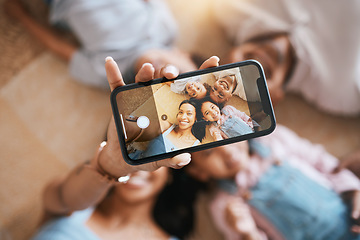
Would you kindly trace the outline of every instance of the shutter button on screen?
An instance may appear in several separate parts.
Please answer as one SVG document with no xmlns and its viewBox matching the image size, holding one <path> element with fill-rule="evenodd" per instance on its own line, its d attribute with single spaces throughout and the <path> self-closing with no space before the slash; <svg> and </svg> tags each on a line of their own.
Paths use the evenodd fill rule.
<svg viewBox="0 0 360 240">
<path fill-rule="evenodd" d="M 138 127 L 141 127 L 139 128 L 144 129 L 148 127 L 150 123 L 150 119 L 149 121 L 148 117 L 144 116 L 140 116 L 137 120 L 137 123 Z"/>
</svg>

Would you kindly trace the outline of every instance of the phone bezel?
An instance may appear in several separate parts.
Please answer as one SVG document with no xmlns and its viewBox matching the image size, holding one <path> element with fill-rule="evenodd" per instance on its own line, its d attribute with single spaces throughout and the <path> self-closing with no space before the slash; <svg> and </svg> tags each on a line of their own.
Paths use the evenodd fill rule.
<svg viewBox="0 0 360 240">
<path fill-rule="evenodd" d="M 124 160 L 131 165 L 138 165 L 173 157 L 176 155 L 187 152 L 189 153 L 208 149 L 233 143 L 251 139 L 258 137 L 267 135 L 274 131 L 276 125 L 276 121 L 267 86 L 265 75 L 261 64 L 255 60 L 245 60 L 247 61 L 238 62 L 200 70 L 184 73 L 173 79 L 160 78 L 148 81 L 149 82 L 134 83 L 115 88 L 110 95 L 110 99 L 120 146 Z M 213 142 L 207 143 L 203 145 L 194 146 L 187 148 L 144 158 L 136 160 L 131 159 L 128 155 L 126 147 L 124 131 L 121 121 L 116 98 L 117 94 L 123 91 L 129 90 L 166 82 L 195 76 L 197 75 L 210 73 L 238 67 L 246 66 L 248 65 L 255 65 L 259 71 L 260 77 L 256 80 L 258 82 L 260 78 L 263 85 L 260 90 L 259 85 L 257 83 L 262 105 L 267 114 L 269 114 L 271 121 L 271 126 L 267 129 L 249 134 Z"/>
</svg>

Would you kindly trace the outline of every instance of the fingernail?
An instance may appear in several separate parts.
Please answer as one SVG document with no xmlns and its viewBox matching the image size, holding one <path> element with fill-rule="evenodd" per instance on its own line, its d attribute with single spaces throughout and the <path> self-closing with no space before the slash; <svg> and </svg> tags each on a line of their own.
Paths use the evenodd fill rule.
<svg viewBox="0 0 360 240">
<path fill-rule="evenodd" d="M 177 75 L 178 74 L 178 70 L 175 66 L 171 65 L 167 65 L 169 66 L 166 66 L 165 71 L 168 73 L 172 73 L 173 75 Z"/>
<path fill-rule="evenodd" d="M 103 148 L 104 148 L 107 143 L 108 142 L 104 141 L 100 143 L 100 147 L 99 147 L 101 151 Z"/>
<path fill-rule="evenodd" d="M 210 58 L 216 58 L 218 63 L 220 61 L 220 58 L 217 56 L 213 56 Z"/>
<path fill-rule="evenodd" d="M 150 63 L 144 63 L 141 68 L 143 68 L 147 66 L 148 66 L 154 70 L 155 72 L 155 70 L 154 66 Z"/>
<path fill-rule="evenodd" d="M 189 155 L 189 157 L 186 161 L 178 163 L 177 166 L 182 167 L 190 163 L 191 159 L 191 155 Z"/>
<path fill-rule="evenodd" d="M 154 66 L 150 63 L 145 63 L 141 66 L 143 67 L 148 66 L 152 66 L 150 67 Z"/>
<path fill-rule="evenodd" d="M 114 61 L 114 59 L 110 56 L 109 56 L 105 58 L 105 62 L 112 61 Z"/>
</svg>

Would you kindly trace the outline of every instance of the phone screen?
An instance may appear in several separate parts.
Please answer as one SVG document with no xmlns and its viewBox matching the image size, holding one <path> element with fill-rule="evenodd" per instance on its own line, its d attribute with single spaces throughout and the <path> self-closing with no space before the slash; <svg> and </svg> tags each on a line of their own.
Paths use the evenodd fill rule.
<svg viewBox="0 0 360 240">
<path fill-rule="evenodd" d="M 181 75 L 174 80 L 158 79 L 149 83 L 128 85 L 115 90 L 112 94 L 112 104 L 120 142 L 126 160 L 131 164 L 140 164 L 165 158 L 183 152 L 201 150 L 265 135 L 273 131 L 275 127 L 275 120 L 263 72 L 259 63 L 255 61 L 247 61 L 239 63 L 225 65 L 215 68 L 207 69 Z"/>
</svg>

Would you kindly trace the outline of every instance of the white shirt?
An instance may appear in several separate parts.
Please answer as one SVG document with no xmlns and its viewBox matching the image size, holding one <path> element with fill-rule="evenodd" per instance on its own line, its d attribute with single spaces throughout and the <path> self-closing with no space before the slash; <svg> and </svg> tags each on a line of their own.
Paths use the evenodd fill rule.
<svg viewBox="0 0 360 240">
<path fill-rule="evenodd" d="M 162 0 L 100 0 L 53 0 L 51 4 L 50 19 L 51 23 L 56 24 L 58 23 L 67 25 L 81 43 L 81 47 L 73 56 L 70 62 L 70 71 L 73 77 L 82 82 L 99 87 L 108 88 L 104 64 L 105 57 L 112 56 L 119 66 L 124 78 L 125 82 L 134 82 L 134 73 L 133 66 L 138 57 L 145 51 L 149 49 L 171 47 L 174 41 L 176 30 L 176 24 L 169 10 Z"/>
</svg>

